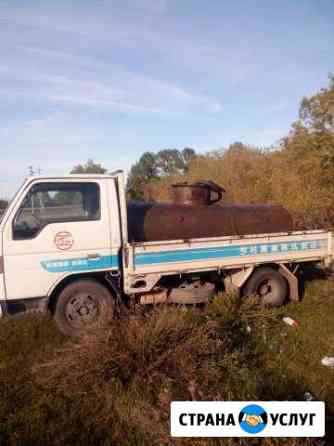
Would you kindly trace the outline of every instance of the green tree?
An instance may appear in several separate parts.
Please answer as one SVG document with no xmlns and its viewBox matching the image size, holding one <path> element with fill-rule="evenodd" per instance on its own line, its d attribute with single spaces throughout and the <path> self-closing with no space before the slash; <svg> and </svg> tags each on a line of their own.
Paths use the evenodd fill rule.
<svg viewBox="0 0 334 446">
<path fill-rule="evenodd" d="M 132 166 L 128 177 L 127 186 L 128 193 L 132 199 L 136 200 L 140 200 L 144 198 L 144 191 L 148 183 L 155 181 L 159 179 L 158 168 L 156 162 L 156 155 L 151 152 L 145 152 L 136 163 Z"/>
<path fill-rule="evenodd" d="M 156 155 L 156 164 L 159 170 L 160 176 L 177 174 L 178 173 L 185 173 L 187 169 L 188 165 L 191 160 L 195 155 L 195 151 L 190 148 L 186 148 L 181 151 L 174 149 L 167 149 L 159 151 Z"/>
<path fill-rule="evenodd" d="M 195 150 L 189 147 L 187 147 L 182 150 L 182 156 L 186 170 L 188 168 L 189 164 L 191 161 L 196 155 L 196 154 Z"/>
<path fill-rule="evenodd" d="M 157 183 L 161 178 L 176 174 L 184 174 L 187 170 L 190 162 L 196 155 L 195 151 L 190 148 L 186 148 L 181 151 L 174 149 L 165 149 L 156 153 L 150 152 L 145 152 L 135 164 L 131 168 L 128 179 L 127 186 L 128 193 L 132 199 L 149 199 L 150 195 L 149 191 L 151 186 Z"/>
<path fill-rule="evenodd" d="M 105 169 L 101 164 L 94 163 L 93 159 L 88 159 L 87 163 L 85 164 L 79 164 L 73 167 L 72 171 L 71 169 L 71 174 L 105 174 L 107 171 L 106 167 Z"/>
</svg>

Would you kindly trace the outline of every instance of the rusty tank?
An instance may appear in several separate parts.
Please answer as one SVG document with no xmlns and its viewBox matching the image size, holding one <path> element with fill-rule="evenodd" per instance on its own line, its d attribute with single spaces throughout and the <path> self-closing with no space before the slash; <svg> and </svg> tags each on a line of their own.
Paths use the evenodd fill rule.
<svg viewBox="0 0 334 446">
<path fill-rule="evenodd" d="M 211 181 L 201 181 L 193 184 L 181 183 L 171 186 L 172 203 L 164 203 L 128 202 L 128 223 L 129 241 L 134 242 L 174 240 L 179 239 L 186 240 L 196 238 L 203 238 L 253 234 L 258 234 L 284 232 L 289 232 L 293 230 L 293 224 L 292 219 L 288 211 L 280 205 L 254 205 L 218 204 L 225 192 L 223 188 Z"/>
</svg>

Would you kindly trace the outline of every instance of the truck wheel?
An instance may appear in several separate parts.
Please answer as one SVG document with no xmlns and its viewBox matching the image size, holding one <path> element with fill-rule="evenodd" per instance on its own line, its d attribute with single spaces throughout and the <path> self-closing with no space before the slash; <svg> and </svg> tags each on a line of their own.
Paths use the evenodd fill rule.
<svg viewBox="0 0 334 446">
<path fill-rule="evenodd" d="M 256 270 L 252 275 L 246 284 L 244 291 L 245 296 L 254 294 L 260 297 L 260 302 L 264 305 L 274 307 L 282 306 L 286 300 L 288 288 L 285 279 L 275 269 L 268 267 L 263 267 Z"/>
<path fill-rule="evenodd" d="M 95 280 L 87 279 L 82 279 L 66 286 L 60 294 L 56 304 L 54 316 L 57 326 L 63 334 L 71 336 L 79 336 L 86 332 L 99 326 L 111 319 L 114 313 L 114 302 L 113 297 L 108 289 Z"/>
</svg>

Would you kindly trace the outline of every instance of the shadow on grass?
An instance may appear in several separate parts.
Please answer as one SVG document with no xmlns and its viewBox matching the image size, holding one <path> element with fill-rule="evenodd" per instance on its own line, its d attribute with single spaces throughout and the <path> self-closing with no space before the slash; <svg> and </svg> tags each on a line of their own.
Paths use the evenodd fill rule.
<svg viewBox="0 0 334 446">
<path fill-rule="evenodd" d="M 299 278 L 299 292 L 301 300 L 303 300 L 305 296 L 305 292 L 308 285 L 316 281 L 329 279 L 334 273 L 330 270 L 316 265 L 318 264 L 307 264 L 307 262 L 297 274 Z"/>
</svg>

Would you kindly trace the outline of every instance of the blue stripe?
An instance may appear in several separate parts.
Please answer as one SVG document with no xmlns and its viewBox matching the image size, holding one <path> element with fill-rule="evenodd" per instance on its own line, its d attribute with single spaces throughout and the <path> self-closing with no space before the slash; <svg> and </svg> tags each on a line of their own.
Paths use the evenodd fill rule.
<svg viewBox="0 0 334 446">
<path fill-rule="evenodd" d="M 229 246 L 206 248 L 200 248 L 185 250 L 163 251 L 152 253 L 144 253 L 136 254 L 135 261 L 136 266 L 175 262 L 183 262 L 219 258 L 244 257 L 258 255 L 263 255 L 292 252 L 301 252 L 318 250 L 327 246 L 327 239 L 310 240 L 308 241 L 301 240 L 290 242 L 283 242 L 256 244 Z"/>
<path fill-rule="evenodd" d="M 47 271 L 52 273 L 71 272 L 80 272 L 88 270 L 88 271 L 102 269 L 108 269 L 119 268 L 119 260 L 118 255 L 110 255 L 108 256 L 102 256 L 95 259 L 83 258 L 62 259 L 50 260 L 41 262 L 41 266 Z"/>
<path fill-rule="evenodd" d="M 151 265 L 163 263 L 180 262 L 189 262 L 193 261 L 237 257 L 244 257 L 292 252 L 304 252 L 320 250 L 327 247 L 328 239 L 318 239 L 306 241 L 302 240 L 290 242 L 283 242 L 229 246 L 205 248 L 187 249 L 169 251 L 151 252 L 146 252 L 135 255 L 135 266 Z M 41 262 L 41 266 L 47 271 L 53 273 L 89 271 L 103 269 L 119 269 L 120 265 L 119 259 L 119 255 L 109 255 L 107 256 L 102 256 L 96 259 L 80 258 L 50 260 Z"/>
</svg>

